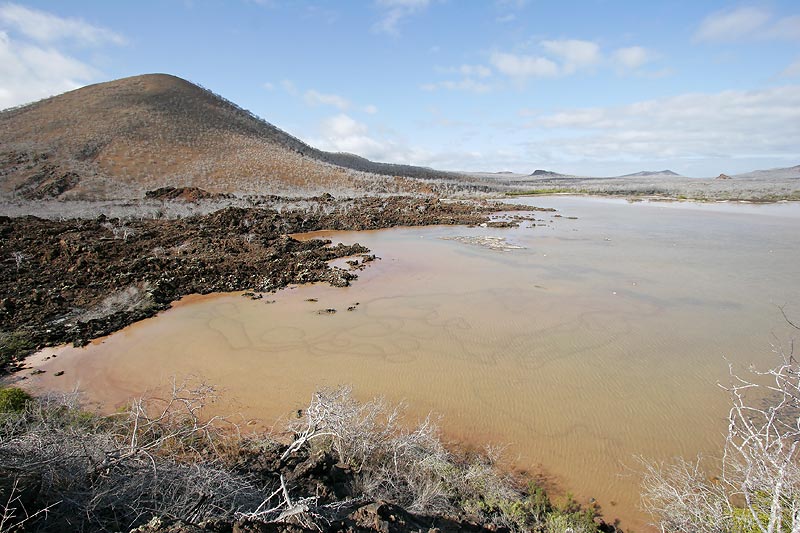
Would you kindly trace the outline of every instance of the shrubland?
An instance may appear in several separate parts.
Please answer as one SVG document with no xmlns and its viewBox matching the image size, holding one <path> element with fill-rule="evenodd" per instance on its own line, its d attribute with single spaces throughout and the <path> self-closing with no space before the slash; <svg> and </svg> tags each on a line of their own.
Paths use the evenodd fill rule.
<svg viewBox="0 0 800 533">
<path fill-rule="evenodd" d="M 458 453 L 448 450 L 432 417 L 413 425 L 404 417 L 402 406 L 390 406 L 382 400 L 356 401 L 348 388 L 318 391 L 307 406 L 278 433 L 245 433 L 223 418 L 206 416 L 204 409 L 215 393 L 207 386 L 175 386 L 163 397 L 136 399 L 126 408 L 107 416 L 87 411 L 76 394 L 31 397 L 17 389 L 4 389 L 0 402 L 0 531 L 198 531 L 405 530 L 480 530 L 584 532 L 611 529 L 600 521 L 595 508 L 583 509 L 569 499 L 562 507 L 553 504 L 543 489 L 499 468 L 494 453 Z"/>
</svg>

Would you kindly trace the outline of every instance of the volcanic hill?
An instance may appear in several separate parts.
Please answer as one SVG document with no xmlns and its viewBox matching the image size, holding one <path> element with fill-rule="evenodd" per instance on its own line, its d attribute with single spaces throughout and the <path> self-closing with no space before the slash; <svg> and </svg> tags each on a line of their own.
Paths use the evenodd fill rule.
<svg viewBox="0 0 800 533">
<path fill-rule="evenodd" d="M 214 93 L 178 77 L 164 74 L 148 74 L 92 85 L 28 105 L 0 112 L 0 194 L 22 198 L 102 199 L 141 198 L 146 191 L 164 187 L 198 187 L 212 193 L 250 193 L 269 194 L 334 191 L 389 192 L 427 192 L 432 183 L 451 183 L 466 179 L 462 175 L 413 166 L 378 163 L 350 154 L 325 152 L 312 147 Z"/>
</svg>

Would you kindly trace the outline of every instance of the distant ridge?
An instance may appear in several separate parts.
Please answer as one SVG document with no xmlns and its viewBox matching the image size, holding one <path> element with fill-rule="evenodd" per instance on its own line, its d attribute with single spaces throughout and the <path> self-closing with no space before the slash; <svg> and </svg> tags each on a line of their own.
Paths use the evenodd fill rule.
<svg viewBox="0 0 800 533">
<path fill-rule="evenodd" d="M 773 178 L 789 179 L 800 178 L 800 165 L 790 167 L 766 169 L 764 170 L 755 170 L 750 172 L 734 175 L 735 178 Z"/>
<path fill-rule="evenodd" d="M 662 170 L 658 171 L 642 171 L 630 174 L 623 175 L 618 177 L 640 177 L 657 176 L 661 175 L 666 176 L 679 176 L 681 175 L 670 170 Z"/>
<path fill-rule="evenodd" d="M 531 173 L 530 176 L 541 177 L 566 177 L 566 175 L 551 171 L 547 170 L 538 169 Z"/>
<path fill-rule="evenodd" d="M 210 91 L 183 79 L 167 74 L 147 74 L 88 86 L 31 104 L 0 112 L 0 191 L 32 198 L 57 196 L 79 198 L 141 197 L 144 191 L 165 187 L 197 187 L 212 193 L 292 192 L 299 191 L 346 190 L 385 192 L 424 191 L 430 185 L 416 180 L 465 180 L 463 175 L 420 167 L 373 162 L 353 154 L 325 152 L 317 149 Z"/>
</svg>

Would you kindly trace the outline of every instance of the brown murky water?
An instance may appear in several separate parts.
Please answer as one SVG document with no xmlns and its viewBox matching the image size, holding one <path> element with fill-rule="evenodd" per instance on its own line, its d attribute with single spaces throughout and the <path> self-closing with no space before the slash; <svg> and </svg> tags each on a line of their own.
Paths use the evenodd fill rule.
<svg viewBox="0 0 800 533">
<path fill-rule="evenodd" d="M 177 376 L 196 375 L 222 388 L 226 410 L 270 422 L 304 405 L 315 388 L 350 383 L 361 398 L 383 395 L 393 401 L 408 400 L 414 415 L 440 413 L 446 436 L 469 444 L 509 444 L 507 453 L 520 467 L 542 469 L 584 501 L 596 496 L 609 519 L 620 517 L 625 527 L 643 530 L 646 519 L 639 510 L 635 455 L 658 458 L 718 451 L 726 428 L 727 396 L 716 384 L 727 380 L 728 360 L 738 367 L 771 363 L 770 342 L 789 336 L 776 305 L 800 315 L 800 205 L 713 205 L 645 203 L 562 197 L 530 199 L 530 204 L 557 207 L 564 219 L 537 213 L 544 226 L 510 229 L 438 227 L 316 234 L 346 243 L 361 242 L 382 258 L 364 271 L 351 288 L 338 289 L 317 285 L 295 287 L 254 301 L 237 295 L 189 296 L 158 317 L 140 323 L 82 349 L 61 349 L 57 358 L 38 363 L 47 373 L 28 380 L 34 387 L 80 388 L 109 408 Z M 505 251 L 479 245 L 485 237 L 503 238 L 512 248 Z M 336 308 L 336 314 L 318 315 L 323 308 Z"/>
</svg>

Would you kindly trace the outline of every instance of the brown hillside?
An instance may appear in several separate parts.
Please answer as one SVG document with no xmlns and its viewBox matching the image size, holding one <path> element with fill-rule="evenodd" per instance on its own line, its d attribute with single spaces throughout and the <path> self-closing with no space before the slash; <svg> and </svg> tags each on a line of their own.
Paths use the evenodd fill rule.
<svg viewBox="0 0 800 533">
<path fill-rule="evenodd" d="M 348 154 L 333 154 L 317 150 L 211 92 L 180 78 L 163 74 L 150 74 L 92 85 L 32 104 L 0 113 L 0 192 L 30 198 L 54 197 L 71 198 L 124 198 L 141 197 L 145 191 L 163 187 L 198 187 L 213 193 L 272 193 L 327 190 L 396 191 L 424 190 L 425 185 L 410 178 L 457 179 L 461 176 L 421 168 L 376 163 Z"/>
</svg>

